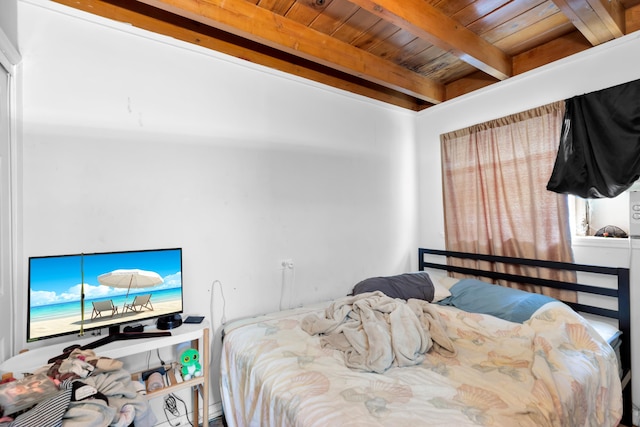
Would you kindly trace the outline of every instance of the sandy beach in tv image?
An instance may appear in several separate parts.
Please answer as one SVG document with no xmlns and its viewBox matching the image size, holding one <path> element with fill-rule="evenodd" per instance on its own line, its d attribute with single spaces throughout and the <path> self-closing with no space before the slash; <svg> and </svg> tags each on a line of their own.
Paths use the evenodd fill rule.
<svg viewBox="0 0 640 427">
<path fill-rule="evenodd" d="M 29 283 L 30 287 L 29 304 L 28 341 L 44 338 L 110 326 L 116 324 L 134 322 L 182 311 L 181 251 L 177 249 L 39 257 L 32 257 L 29 261 Z"/>
</svg>

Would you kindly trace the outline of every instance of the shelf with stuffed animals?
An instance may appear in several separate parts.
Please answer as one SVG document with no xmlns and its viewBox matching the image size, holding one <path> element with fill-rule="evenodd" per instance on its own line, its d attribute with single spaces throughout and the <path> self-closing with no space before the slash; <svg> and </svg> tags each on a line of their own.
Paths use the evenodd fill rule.
<svg viewBox="0 0 640 427">
<path fill-rule="evenodd" d="M 208 420 L 209 380 L 208 368 L 209 352 L 209 327 L 203 327 L 198 337 L 192 337 L 191 342 L 183 342 L 176 345 L 175 340 L 171 343 L 180 349 L 179 360 L 154 368 L 134 373 L 131 376 L 132 380 L 138 384 L 141 390 L 146 391 L 147 399 L 152 399 L 170 394 L 180 389 L 190 389 L 192 393 L 193 414 L 199 414 L 199 394 L 202 399 L 202 410 L 203 420 Z M 165 346 L 158 342 L 157 347 Z"/>
<path fill-rule="evenodd" d="M 207 320 L 197 324 L 184 324 L 171 330 L 169 335 L 144 337 L 139 339 L 130 339 L 113 341 L 95 348 L 95 353 L 102 359 L 117 359 L 133 357 L 138 354 L 165 347 L 173 347 L 178 348 L 186 344 L 185 350 L 193 350 L 185 354 L 184 350 L 179 354 L 189 358 L 182 360 L 177 360 L 169 365 L 164 387 L 147 391 L 147 398 L 150 399 L 168 394 L 181 389 L 191 389 L 192 395 L 193 414 L 199 414 L 199 397 L 203 398 L 202 415 L 204 420 L 208 420 L 209 398 L 209 329 Z M 51 358 L 65 354 L 70 342 L 62 342 L 32 349 L 13 356 L 0 364 L 0 372 L 5 373 L 16 380 L 26 378 L 51 364 Z M 76 338 L 74 347 L 90 346 L 96 340 L 96 336 Z M 149 386 L 148 381 L 137 381 L 142 388 L 155 388 Z M 138 380 L 144 372 L 140 372 L 131 378 Z M 154 327 L 144 332 L 158 332 Z M 129 371 L 119 369 L 129 378 Z M 28 401 L 25 397 L 17 403 Z M 28 395 L 34 397 L 33 392 Z"/>
<path fill-rule="evenodd" d="M 145 390 L 149 398 L 153 398 L 169 394 L 175 391 L 179 388 L 194 387 L 201 387 L 207 383 L 205 376 L 200 354 L 197 347 L 182 347 L 180 357 L 178 361 L 142 371 L 132 374 L 132 380 L 140 384 Z"/>
<path fill-rule="evenodd" d="M 179 327 L 170 330 L 170 335 L 140 339 L 113 341 L 94 349 L 99 356 L 115 359 L 121 359 L 134 354 L 144 353 L 159 348 L 176 345 L 189 341 L 197 343 L 199 339 L 204 341 L 205 335 L 208 342 L 208 324 L 206 320 L 199 324 L 188 324 L 184 323 Z M 66 341 L 44 346 L 21 352 L 0 364 L 1 372 L 13 372 L 15 378 L 22 378 L 25 373 L 30 373 L 47 363 L 50 358 L 61 354 L 69 347 L 70 342 Z M 101 337 L 87 334 L 83 337 L 74 339 L 75 346 L 84 347 Z M 160 332 L 157 328 L 150 326 L 145 328 L 144 332 Z M 204 350 L 208 350 L 204 345 L 202 360 L 207 360 L 208 352 L 205 357 Z"/>
</svg>

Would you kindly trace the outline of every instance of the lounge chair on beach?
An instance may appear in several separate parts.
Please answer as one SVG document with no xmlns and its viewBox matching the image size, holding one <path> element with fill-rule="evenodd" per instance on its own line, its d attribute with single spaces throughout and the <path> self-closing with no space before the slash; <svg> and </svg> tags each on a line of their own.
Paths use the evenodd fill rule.
<svg viewBox="0 0 640 427">
<path fill-rule="evenodd" d="M 136 296 L 131 304 L 124 304 L 124 310 L 125 314 L 128 311 L 140 312 L 144 309 L 154 310 L 150 300 L 152 294 L 145 294 Z"/>
<path fill-rule="evenodd" d="M 93 310 L 92 312 L 91 319 L 93 320 L 99 317 L 102 317 L 102 312 L 112 311 L 108 316 L 112 316 L 118 312 L 118 308 L 114 305 L 112 300 L 106 300 L 104 301 L 92 302 L 93 306 Z"/>
</svg>

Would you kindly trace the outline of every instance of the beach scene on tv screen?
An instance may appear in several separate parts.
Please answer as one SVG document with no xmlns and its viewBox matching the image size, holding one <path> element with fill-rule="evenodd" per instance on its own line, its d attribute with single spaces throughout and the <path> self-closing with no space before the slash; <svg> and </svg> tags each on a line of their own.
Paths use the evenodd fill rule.
<svg viewBox="0 0 640 427">
<path fill-rule="evenodd" d="M 34 257 L 29 260 L 29 340 L 40 339 L 118 324 L 143 320 L 182 311 L 181 249 L 137 251 L 41 257 Z"/>
</svg>

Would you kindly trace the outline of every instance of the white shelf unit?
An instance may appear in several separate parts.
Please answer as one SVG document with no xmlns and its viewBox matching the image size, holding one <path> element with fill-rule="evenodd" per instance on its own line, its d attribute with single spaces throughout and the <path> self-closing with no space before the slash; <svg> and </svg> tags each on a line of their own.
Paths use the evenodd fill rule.
<svg viewBox="0 0 640 427">
<path fill-rule="evenodd" d="M 173 346 L 190 341 L 192 348 L 197 348 L 201 355 L 202 375 L 179 383 L 170 385 L 147 395 L 148 399 L 159 397 L 180 389 L 192 388 L 192 401 L 194 418 L 199 415 L 199 403 L 198 394 L 203 396 L 202 414 L 205 426 L 208 420 L 209 396 L 209 331 L 208 322 L 204 321 L 199 324 L 183 324 L 179 327 L 171 330 L 171 336 L 114 341 L 94 349 L 98 356 L 119 359 L 129 356 L 154 350 L 160 348 Z M 0 372 L 12 372 L 15 377 L 19 378 L 38 369 L 47 364 L 48 360 L 62 353 L 71 343 L 67 342 L 37 348 L 21 353 L 0 364 Z M 84 346 L 97 340 L 101 336 L 86 336 L 76 339 L 73 344 Z M 144 332 L 157 332 L 157 329 L 152 330 L 148 329 Z"/>
</svg>

